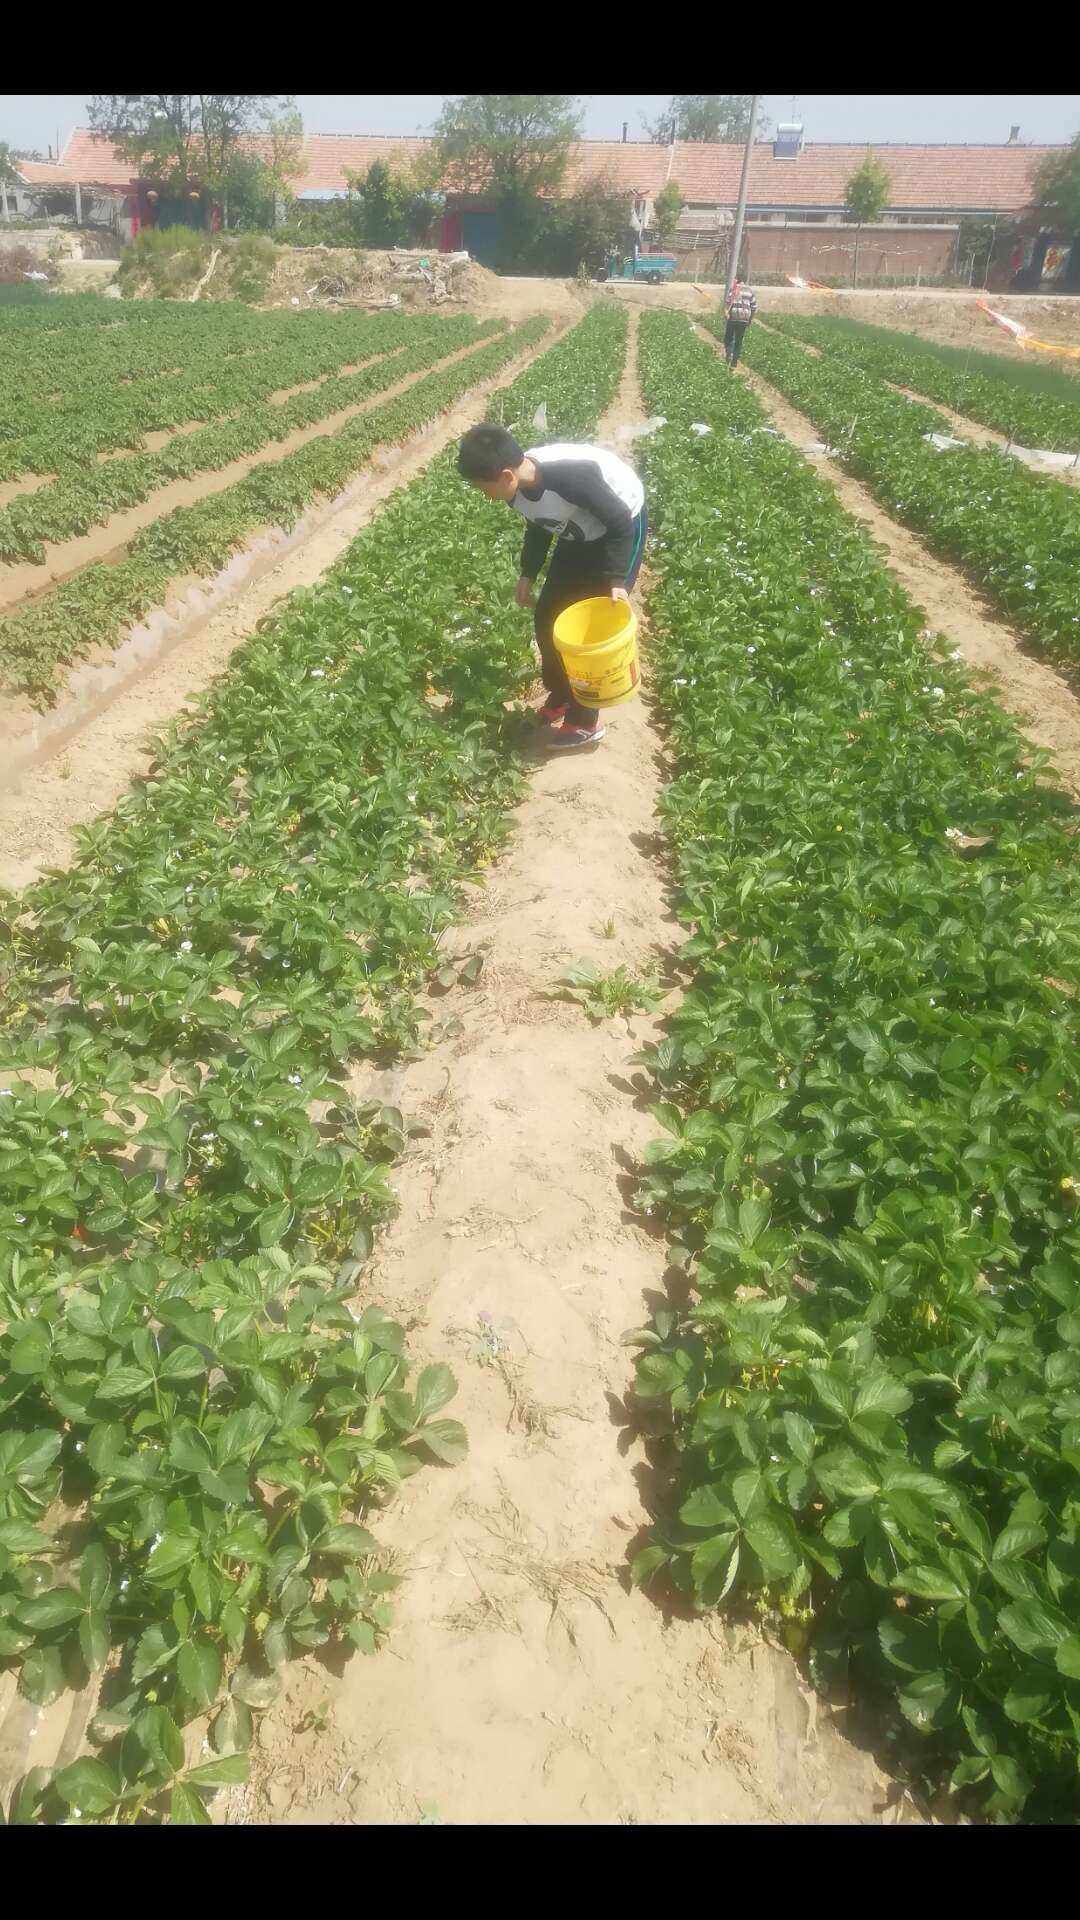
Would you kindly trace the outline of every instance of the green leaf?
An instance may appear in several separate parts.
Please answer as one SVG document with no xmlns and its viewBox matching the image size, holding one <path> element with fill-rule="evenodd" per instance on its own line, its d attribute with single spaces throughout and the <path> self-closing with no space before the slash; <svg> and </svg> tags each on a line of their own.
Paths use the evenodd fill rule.
<svg viewBox="0 0 1080 1920">
<path fill-rule="evenodd" d="M 1031 1792 L 1033 1783 L 1018 1761 L 1002 1753 L 996 1753 L 991 1758 L 990 1765 L 995 1784 L 1001 1793 L 1006 1795 L 1020 1806 Z"/>
<path fill-rule="evenodd" d="M 54 1627 L 68 1624 L 84 1612 L 84 1603 L 78 1594 L 67 1588 L 58 1587 L 26 1599 L 15 1609 L 16 1617 L 28 1627 L 38 1632 Z"/>
<path fill-rule="evenodd" d="M 198 1792 L 183 1780 L 173 1784 L 170 1800 L 170 1821 L 175 1825 L 208 1826 L 212 1824 L 210 1815 Z"/>
<path fill-rule="evenodd" d="M 658 1545 L 651 1545 L 641 1550 L 634 1558 L 631 1564 L 630 1575 L 632 1585 L 636 1587 L 644 1587 L 659 1570 L 668 1564 L 670 1556 L 666 1549 Z"/>
<path fill-rule="evenodd" d="M 281 1682 L 276 1674 L 260 1675 L 247 1666 L 241 1666 L 231 1680 L 231 1692 L 233 1696 L 247 1706 L 257 1711 L 263 1711 L 273 1704 L 281 1692 Z"/>
<path fill-rule="evenodd" d="M 1006 1715 L 1014 1722 L 1024 1724 L 1039 1720 L 1051 1703 L 1051 1695 L 1031 1679 L 1025 1679 L 1013 1685 L 1006 1693 L 1003 1704 Z"/>
<path fill-rule="evenodd" d="M 216 1758 L 188 1771 L 185 1777 L 188 1784 L 201 1789 L 216 1788 L 245 1784 L 249 1774 L 249 1761 L 246 1753 L 234 1752 L 220 1755 Z"/>
<path fill-rule="evenodd" d="M 912 1565 L 893 1576 L 890 1585 L 894 1590 L 917 1597 L 933 1600 L 963 1600 L 964 1594 L 956 1580 L 944 1570 L 926 1565 Z"/>
<path fill-rule="evenodd" d="M 1070 1621 L 1063 1615 L 1033 1598 L 1013 1602 L 1001 1609 L 998 1615 L 999 1626 L 1022 1652 L 1030 1654 L 1055 1654 L 1058 1647 L 1071 1637 Z"/>
<path fill-rule="evenodd" d="M 133 1663 L 132 1678 L 137 1687 L 153 1673 L 168 1665 L 176 1656 L 178 1645 L 178 1637 L 171 1625 L 168 1629 L 156 1622 L 144 1632 L 138 1641 Z"/>
<path fill-rule="evenodd" d="M 140 1743 L 153 1762 L 169 1777 L 181 1770 L 184 1764 L 184 1747 L 182 1735 L 170 1713 L 163 1706 L 153 1705 L 145 1709 L 134 1722 L 134 1732 Z"/>
<path fill-rule="evenodd" d="M 53 1786 L 67 1804 L 91 1815 L 100 1815 L 110 1810 L 121 1797 L 120 1783 L 112 1769 L 102 1760 L 84 1756 L 54 1775 Z"/>
<path fill-rule="evenodd" d="M 180 1682 L 194 1707 L 202 1712 L 212 1706 L 220 1689 L 222 1673 L 221 1657 L 214 1645 L 206 1639 L 185 1642 L 180 1648 L 177 1660 L 177 1669 Z"/>
<path fill-rule="evenodd" d="M 208 1371 L 208 1362 L 196 1348 L 189 1345 L 180 1345 L 170 1351 L 162 1362 L 162 1377 L 168 1379 L 192 1379 Z"/>
<path fill-rule="evenodd" d="M 728 1530 L 702 1542 L 691 1558 L 691 1572 L 695 1587 L 704 1605 L 718 1605 L 731 1590 L 737 1575 L 740 1561 L 740 1542 L 736 1533 Z"/>
<path fill-rule="evenodd" d="M 237 1697 L 230 1697 L 224 1703 L 211 1724 L 210 1733 L 211 1743 L 217 1753 L 222 1755 L 246 1750 L 251 1744 L 253 1727 L 250 1709 Z"/>
<path fill-rule="evenodd" d="M 341 1523 L 326 1528 L 312 1544 L 316 1552 L 357 1560 L 378 1552 L 380 1544 L 366 1528 L 352 1523 Z"/>
<path fill-rule="evenodd" d="M 37 1528 L 21 1520 L 13 1519 L 0 1522 L 0 1549 L 16 1554 L 36 1554 L 49 1550 L 49 1543 L 45 1535 Z"/>
<path fill-rule="evenodd" d="M 145 1569 L 145 1577 L 152 1582 L 163 1584 L 174 1584 L 180 1575 L 191 1563 L 199 1549 L 199 1536 L 193 1532 L 166 1534 L 153 1547 Z"/>
<path fill-rule="evenodd" d="M 761 1198 L 749 1197 L 740 1204 L 738 1211 L 739 1228 L 743 1241 L 748 1245 L 753 1245 L 764 1230 L 770 1218 L 771 1208 L 768 1201 Z"/>
<path fill-rule="evenodd" d="M 745 1538 L 769 1576 L 782 1576 L 794 1573 L 799 1565 L 800 1559 L 793 1532 L 781 1522 L 767 1516 L 748 1521 L 744 1528 Z"/>
<path fill-rule="evenodd" d="M 946 1724 L 955 1717 L 960 1698 L 959 1687 L 942 1669 L 917 1674 L 898 1694 L 898 1700 L 905 1717 L 921 1731 Z"/>
<path fill-rule="evenodd" d="M 909 1409 L 914 1401 L 911 1392 L 891 1375 L 882 1370 L 870 1374 L 859 1386 L 855 1402 L 855 1415 L 871 1412 L 884 1413 L 895 1416 Z"/>
<path fill-rule="evenodd" d="M 59 1649 L 55 1647 L 37 1648 L 27 1655 L 20 1670 L 19 1685 L 22 1693 L 41 1707 L 50 1705 L 66 1690 L 67 1684 Z"/>
<path fill-rule="evenodd" d="M 783 1414 L 783 1422 L 789 1446 L 796 1457 L 804 1466 L 810 1464 L 814 1456 L 816 1445 L 816 1437 L 814 1429 L 809 1421 L 798 1413 L 788 1411 Z"/>
<path fill-rule="evenodd" d="M 288 1230 L 292 1222 L 294 1209 L 291 1201 L 286 1200 L 260 1214 L 258 1225 L 258 1234 L 260 1245 L 264 1247 L 274 1246 L 281 1240 Z"/>
<path fill-rule="evenodd" d="M 84 1601 L 90 1605 L 100 1608 L 106 1604 L 111 1592 L 112 1584 L 108 1558 L 101 1543 L 92 1542 L 84 1551 L 79 1568 L 80 1592 Z"/>
<path fill-rule="evenodd" d="M 35 1824 L 41 1797 L 51 1778 L 50 1769 L 43 1767 L 34 1767 L 22 1776 L 15 1786 L 8 1808 L 7 1821 L 8 1826 Z M 0 1825 L 4 1824 L 3 1817 L 0 1811 Z"/>
<path fill-rule="evenodd" d="M 1056 1645 L 1054 1654 L 1056 1666 L 1059 1672 L 1068 1678 L 1080 1680 L 1080 1635 L 1070 1634 Z"/>
<path fill-rule="evenodd" d="M 733 1527 L 736 1523 L 736 1515 L 732 1506 L 720 1496 L 714 1487 L 706 1484 L 695 1489 L 683 1503 L 679 1510 L 679 1516 L 685 1525 L 711 1530 Z"/>
<path fill-rule="evenodd" d="M 417 1420 L 424 1420 L 450 1402 L 457 1394 L 457 1382 L 450 1368 L 442 1363 L 424 1368 L 419 1377 L 414 1396 Z"/>
<path fill-rule="evenodd" d="M 438 1420 L 424 1424 L 415 1437 L 441 1461 L 448 1465 L 457 1465 L 466 1457 L 468 1450 L 468 1438 L 464 1427 L 460 1422 L 452 1420 Z"/>
<path fill-rule="evenodd" d="M 92 1673 L 101 1670 L 107 1662 L 111 1644 L 108 1618 L 103 1612 L 91 1607 L 81 1619 L 78 1631 L 80 1647 L 88 1670 Z"/>
</svg>

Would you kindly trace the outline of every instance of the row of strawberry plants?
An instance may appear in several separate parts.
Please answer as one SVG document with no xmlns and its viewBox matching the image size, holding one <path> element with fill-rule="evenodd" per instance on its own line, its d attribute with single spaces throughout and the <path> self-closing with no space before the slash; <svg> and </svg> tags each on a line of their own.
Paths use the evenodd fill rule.
<svg viewBox="0 0 1080 1920">
<path fill-rule="evenodd" d="M 616 399 L 625 362 L 628 321 L 626 309 L 615 300 L 601 299 L 590 311 L 587 328 L 577 328 L 565 344 L 536 361 L 506 393 L 495 397 L 490 416 L 517 430 L 520 436 L 535 443 L 579 436 L 592 429 Z"/>
<path fill-rule="evenodd" d="M 670 420 L 645 454 L 659 514 L 651 615 L 654 669 L 679 768 L 661 806 L 674 845 L 690 987 L 662 1042 L 644 1055 L 663 1097 L 639 1203 L 667 1223 L 692 1289 L 688 1308 L 663 1312 L 639 1335 L 638 1394 L 670 1407 L 675 1502 L 634 1568 L 639 1581 L 666 1573 L 702 1607 L 745 1595 L 778 1612 L 796 1646 L 812 1626 L 811 1670 L 822 1683 L 849 1671 L 918 1731 L 914 1777 L 978 1789 L 978 1803 L 997 1817 L 1076 1818 L 1080 1724 L 1080 1175 L 1077 1170 L 1080 908 L 1066 800 L 1044 783 L 1011 722 L 921 630 L 921 617 L 827 486 L 767 427 L 754 400 L 678 316 L 646 317 L 640 357 L 647 404 Z"/>
<path fill-rule="evenodd" d="M 42 327 L 35 333 L 12 334 L 5 325 L 5 354 L 0 376 L 0 427 L 4 437 L 31 429 L 35 409 L 83 408 L 92 402 L 95 393 L 109 393 L 126 380 L 138 382 L 188 364 L 199 346 L 215 366 L 234 356 L 266 351 L 286 343 L 296 315 L 253 316 L 249 310 L 194 307 L 186 303 L 143 302 L 138 325 L 112 319 L 96 327 L 60 329 Z M 58 296 L 49 303 L 49 313 L 63 312 L 79 296 Z"/>
<path fill-rule="evenodd" d="M 56 702 L 59 670 L 97 645 L 115 645 L 132 622 L 160 603 L 171 579 L 183 572 L 211 573 L 253 530 L 266 525 L 290 526 L 313 499 L 338 492 L 367 461 L 376 446 L 401 440 L 436 417 L 471 388 L 541 338 L 549 323 L 543 317 L 526 322 L 457 364 L 426 376 L 404 393 L 274 463 L 267 463 L 216 496 L 165 515 L 138 535 L 121 563 L 92 565 L 7 620 L 0 630 L 0 685 L 23 693 L 41 706 Z"/>
<path fill-rule="evenodd" d="M 0 1100 L 0 1378 L 0 1657 L 19 1663 L 23 1692 L 45 1702 L 88 1670 L 106 1669 L 104 1699 L 89 1729 L 98 1754 L 17 1790 L 13 1817 L 141 1817 L 171 1808 L 173 1819 L 204 1820 L 204 1790 L 242 1777 L 253 1712 L 269 1704 L 284 1659 L 332 1640 L 370 1650 L 386 1626 L 387 1575 L 357 1511 L 373 1506 L 428 1454 L 452 1464 L 465 1447 L 460 1427 L 437 1416 L 455 1389 L 448 1368 L 428 1367 L 407 1393 L 402 1333 L 374 1305 L 352 1314 L 373 1227 L 390 1209 L 385 1166 L 403 1146 L 403 1117 L 355 1099 L 357 1063 L 415 1046 L 421 1030 L 417 999 L 464 880 L 500 845 L 522 783 L 506 701 L 532 674 L 521 621 L 506 597 L 516 536 L 507 519 L 459 481 L 449 455 L 393 502 L 316 587 L 296 595 L 234 656 L 229 671 L 159 747 L 153 778 L 82 835 L 80 861 L 5 904 L 7 1056 L 19 1075 Z M 212 1710 L 210 1762 L 187 1764 L 204 1715 Z M 571 395 L 573 338 L 557 349 L 559 391 Z M 74 1534 L 43 1530 L 58 1501 L 78 1518 Z"/>
<path fill-rule="evenodd" d="M 1072 451 L 1080 449 L 1080 382 L 1043 369 L 1031 369 L 997 356 L 942 346 L 902 332 L 848 319 L 769 314 L 767 326 L 946 405 L 957 412 L 1008 435 L 1027 446 Z"/>
<path fill-rule="evenodd" d="M 0 477 L 14 480 L 25 474 L 69 473 L 100 454 L 124 448 L 137 449 L 144 435 L 200 421 L 213 421 L 284 390 L 327 375 L 379 353 L 446 339 L 446 351 L 493 330 L 495 324 L 424 317 L 415 321 L 383 313 L 316 335 L 294 322 L 294 332 L 271 351 L 249 351 L 220 360 L 213 339 L 187 341 L 183 367 L 109 391 L 87 375 L 81 393 L 68 404 L 51 407 L 35 403 L 32 430 L 0 443 Z"/>
<path fill-rule="evenodd" d="M 171 481 L 218 469 L 352 406 L 464 348 L 478 344 L 495 327 L 466 317 L 442 322 L 437 331 L 428 330 L 353 374 L 336 374 L 276 405 L 260 399 L 220 421 L 178 438 L 157 452 L 118 457 L 68 474 L 36 492 L 17 497 L 0 511 L 0 562 L 24 558 L 43 565 L 46 558 L 44 542 L 62 542 L 105 522 L 114 514 L 142 502 Z M 272 375 L 267 392 L 281 383 Z M 262 385 L 268 376 L 261 370 L 256 384 Z"/>
<path fill-rule="evenodd" d="M 805 412 L 837 449 L 845 464 L 868 483 L 885 508 L 921 533 L 937 553 L 959 565 L 1047 657 L 1065 669 L 1080 669 L 1080 616 L 1075 584 L 1080 566 L 1080 495 L 1051 479 L 1034 476 L 998 449 L 969 446 L 940 452 L 927 443 L 926 434 L 949 431 L 947 421 L 928 407 L 891 392 L 878 378 L 836 360 L 810 357 L 802 347 L 773 333 L 751 332 L 745 356 L 749 364 Z"/>
</svg>

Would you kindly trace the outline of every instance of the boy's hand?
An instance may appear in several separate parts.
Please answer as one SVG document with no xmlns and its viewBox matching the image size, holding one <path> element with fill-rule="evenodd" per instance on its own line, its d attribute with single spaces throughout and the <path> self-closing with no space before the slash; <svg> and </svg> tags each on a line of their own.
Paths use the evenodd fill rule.
<svg viewBox="0 0 1080 1920">
<path fill-rule="evenodd" d="M 610 596 L 613 601 L 622 601 L 628 604 L 630 603 L 630 596 L 624 587 L 613 586 L 610 590 Z"/>
<path fill-rule="evenodd" d="M 533 604 L 533 592 L 534 582 L 525 576 L 520 576 L 517 581 L 515 591 L 515 600 L 518 607 L 527 608 Z"/>
</svg>

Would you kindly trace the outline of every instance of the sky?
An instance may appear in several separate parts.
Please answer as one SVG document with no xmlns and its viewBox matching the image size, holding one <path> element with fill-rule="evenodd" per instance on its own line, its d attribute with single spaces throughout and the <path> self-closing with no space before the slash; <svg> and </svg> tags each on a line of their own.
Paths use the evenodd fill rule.
<svg viewBox="0 0 1080 1920">
<path fill-rule="evenodd" d="M 792 118 L 802 120 L 807 140 L 997 142 L 1007 140 L 1011 124 L 1020 124 L 1022 142 L 1056 142 L 1071 139 L 1080 129 L 1080 95 L 913 95 L 838 94 L 798 96 L 776 94 L 764 96 L 764 107 L 771 124 Z M 432 95 L 300 95 L 296 98 L 308 131 L 407 133 L 429 132 L 445 97 Z M 86 95 L 0 95 L 0 138 L 15 146 L 45 148 L 59 136 L 61 145 L 76 124 L 86 124 Z M 609 95 L 582 96 L 588 137 L 618 139 L 625 119 L 630 140 L 646 137 L 642 121 L 656 117 L 670 96 Z"/>
</svg>

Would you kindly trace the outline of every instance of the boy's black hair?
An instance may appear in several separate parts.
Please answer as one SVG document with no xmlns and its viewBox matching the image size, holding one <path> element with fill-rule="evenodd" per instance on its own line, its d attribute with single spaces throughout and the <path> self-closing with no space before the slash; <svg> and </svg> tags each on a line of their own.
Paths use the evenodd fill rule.
<svg viewBox="0 0 1080 1920">
<path fill-rule="evenodd" d="M 525 457 L 524 451 L 512 434 L 503 426 L 493 423 L 482 423 L 469 429 L 460 442 L 458 458 L 458 469 L 460 476 L 469 481 L 489 481 L 495 479 L 505 468 L 515 469 L 520 466 Z"/>
</svg>

